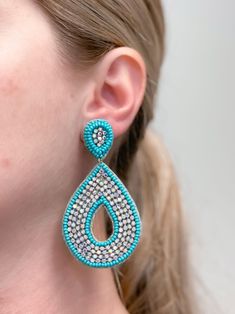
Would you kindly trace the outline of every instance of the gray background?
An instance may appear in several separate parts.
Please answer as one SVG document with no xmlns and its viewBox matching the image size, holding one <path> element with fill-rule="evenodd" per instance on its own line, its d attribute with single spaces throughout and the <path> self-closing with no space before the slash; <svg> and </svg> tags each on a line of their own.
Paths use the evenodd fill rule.
<svg viewBox="0 0 235 314">
<path fill-rule="evenodd" d="M 183 193 L 185 210 L 188 222 L 189 236 L 194 271 L 192 274 L 202 308 L 202 313 L 214 314 L 218 313 L 235 314 L 235 229 L 235 169 L 234 165 L 235 155 L 234 133 L 235 127 L 235 1 L 229 0 L 163 0 L 167 25 L 167 50 L 162 72 L 158 101 L 158 108 L 153 127 L 162 135 L 174 161 Z"/>
</svg>

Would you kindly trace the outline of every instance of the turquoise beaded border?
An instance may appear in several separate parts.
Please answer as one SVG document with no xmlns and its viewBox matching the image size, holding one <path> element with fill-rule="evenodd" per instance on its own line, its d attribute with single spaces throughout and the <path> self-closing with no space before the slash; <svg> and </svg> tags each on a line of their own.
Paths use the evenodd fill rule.
<svg viewBox="0 0 235 314">
<path fill-rule="evenodd" d="M 90 152 L 98 159 L 103 159 L 108 153 L 113 143 L 113 138 L 114 138 L 112 126 L 105 120 L 103 119 L 93 119 L 95 120 L 90 120 L 86 125 L 84 129 L 84 134 L 83 134 L 85 145 Z M 106 136 L 104 144 L 99 147 L 95 144 L 93 139 L 92 137 L 94 129 L 98 128 L 101 127 L 106 131 Z"/>
<path fill-rule="evenodd" d="M 117 264 L 123 263 L 132 253 L 136 247 L 139 241 L 142 227 L 140 218 L 139 213 L 132 198 L 127 190 L 121 181 L 116 175 L 105 163 L 102 162 L 95 166 L 86 178 L 76 190 L 70 199 L 67 206 L 63 217 L 62 230 L 63 237 L 66 244 L 69 250 L 74 257 L 88 266 L 94 267 L 101 268 L 111 267 Z M 90 181 L 97 173 L 101 168 L 105 171 L 107 175 L 111 177 L 112 179 L 122 192 L 124 194 L 127 201 L 132 211 L 134 217 L 136 230 L 135 235 L 134 241 L 126 253 L 111 262 L 101 263 L 103 262 L 92 262 L 83 257 L 77 250 L 74 246 L 70 239 L 68 229 L 67 231 L 68 225 L 68 218 L 73 207 L 78 197 Z M 88 231 L 87 237 L 92 238 L 92 234 Z"/>
</svg>

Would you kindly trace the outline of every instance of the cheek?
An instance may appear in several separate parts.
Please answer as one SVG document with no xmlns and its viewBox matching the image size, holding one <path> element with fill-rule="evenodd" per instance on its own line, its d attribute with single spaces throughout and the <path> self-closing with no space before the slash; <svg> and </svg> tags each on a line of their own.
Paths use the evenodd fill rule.
<svg viewBox="0 0 235 314">
<path fill-rule="evenodd" d="M 1 125 L 0 140 L 1 153 L 9 153 L 14 149 L 15 153 L 19 151 L 19 145 L 26 141 L 31 145 L 36 144 L 37 138 L 40 134 L 38 130 L 41 123 L 51 123 L 49 122 L 52 106 L 48 102 L 48 92 L 46 86 L 50 86 L 51 84 L 49 76 L 43 80 L 39 68 L 37 69 L 31 60 L 22 59 L 17 65 L 4 63 L 4 66 L 0 66 L 0 125 Z M 35 141 L 31 142 L 33 135 Z"/>
<path fill-rule="evenodd" d="M 33 53 L 17 59 L 17 62 L 3 63 L 0 59 L 0 216 L 16 203 L 20 204 L 22 201 L 35 195 L 39 195 L 41 189 L 41 195 L 45 197 L 55 179 L 55 175 L 60 167 L 62 168 L 63 159 L 66 148 L 69 151 L 67 136 L 69 132 L 69 125 L 72 114 L 66 101 L 70 93 L 69 84 L 59 75 L 56 69 L 57 65 L 53 62 L 53 58 Z"/>
</svg>

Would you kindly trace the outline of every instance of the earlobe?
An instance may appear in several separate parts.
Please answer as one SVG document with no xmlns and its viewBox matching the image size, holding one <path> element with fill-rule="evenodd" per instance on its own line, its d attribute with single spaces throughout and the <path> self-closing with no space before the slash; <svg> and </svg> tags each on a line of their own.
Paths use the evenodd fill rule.
<svg viewBox="0 0 235 314">
<path fill-rule="evenodd" d="M 143 59 L 137 51 L 128 47 L 120 47 L 112 50 L 105 55 L 96 68 L 94 92 L 92 101 L 86 104 L 86 113 L 88 114 L 87 118 L 90 119 L 102 118 L 108 120 L 112 126 L 116 138 L 125 132 L 131 124 L 141 105 L 145 90 L 146 82 L 146 71 Z"/>
</svg>

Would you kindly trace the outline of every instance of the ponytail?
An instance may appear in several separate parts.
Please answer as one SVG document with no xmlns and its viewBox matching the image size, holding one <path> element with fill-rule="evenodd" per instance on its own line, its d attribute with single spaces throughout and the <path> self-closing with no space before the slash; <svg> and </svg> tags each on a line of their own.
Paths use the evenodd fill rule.
<svg viewBox="0 0 235 314">
<path fill-rule="evenodd" d="M 124 301 L 130 314 L 156 314 L 160 313 L 169 314 L 191 314 L 190 304 L 187 286 L 187 269 L 184 256 L 185 252 L 185 247 L 182 223 L 181 206 L 178 187 L 171 162 L 165 148 L 160 139 L 153 134 L 151 130 L 147 130 L 130 169 L 128 184 L 128 189 L 134 197 L 138 206 L 140 212 L 142 223 L 142 235 L 141 240 L 137 248 L 131 257 L 119 268 L 119 278 Z"/>
</svg>

